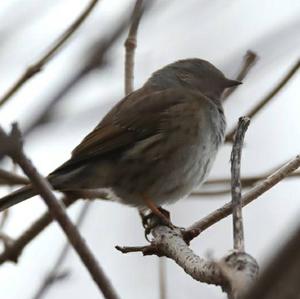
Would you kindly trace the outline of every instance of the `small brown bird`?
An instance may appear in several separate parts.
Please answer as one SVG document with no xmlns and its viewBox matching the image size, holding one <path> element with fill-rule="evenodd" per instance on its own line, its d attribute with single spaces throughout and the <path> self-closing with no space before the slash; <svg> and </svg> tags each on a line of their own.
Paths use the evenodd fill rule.
<svg viewBox="0 0 300 299">
<path fill-rule="evenodd" d="M 197 59 L 185 59 L 168 65 L 152 74 L 144 86 L 125 97 L 107 114 L 91 133 L 87 135 L 79 145 L 73 150 L 71 158 L 51 173 L 47 177 L 54 189 L 64 192 L 71 192 L 79 197 L 85 197 L 89 192 L 105 188 L 111 190 L 122 203 L 140 208 L 149 207 L 154 213 L 159 214 L 157 207 L 168 202 L 172 202 L 185 197 L 205 180 L 210 170 L 219 147 L 223 141 L 225 129 L 225 120 L 221 100 L 221 95 L 226 88 L 240 84 L 241 82 L 227 79 L 221 71 L 205 60 Z M 32 187 L 28 185 L 0 199 L 0 211 L 38 194 Z"/>
</svg>

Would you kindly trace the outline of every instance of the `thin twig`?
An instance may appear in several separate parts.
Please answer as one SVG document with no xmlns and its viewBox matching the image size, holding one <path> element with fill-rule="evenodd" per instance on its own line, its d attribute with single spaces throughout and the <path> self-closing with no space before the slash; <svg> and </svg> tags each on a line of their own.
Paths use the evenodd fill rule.
<svg viewBox="0 0 300 299">
<path fill-rule="evenodd" d="M 41 216 L 26 230 L 16 239 L 12 241 L 9 247 L 5 248 L 3 252 L 1 252 L 0 257 L 0 265 L 8 261 L 17 263 L 19 258 L 25 247 L 35 239 L 54 219 L 48 211 Z M 70 197 L 64 197 L 61 202 L 66 207 L 71 206 L 77 199 Z"/>
<path fill-rule="evenodd" d="M 207 197 L 213 197 L 227 195 L 232 192 L 229 186 L 228 188 L 219 190 L 203 191 L 195 191 L 190 194 L 188 198 L 192 198 Z"/>
<path fill-rule="evenodd" d="M 212 179 L 208 181 L 207 181 L 203 184 L 211 187 L 215 185 L 217 186 L 222 184 L 223 185 L 229 185 L 227 186 L 229 187 L 218 190 L 204 191 L 193 191 L 190 196 L 191 197 L 203 196 L 203 197 L 207 196 L 211 196 L 212 197 L 225 195 L 230 193 L 231 191 L 230 185 L 231 179 L 229 178 L 221 178 L 217 179 Z M 241 179 L 241 183 L 244 189 L 245 188 L 249 188 L 254 186 L 258 182 L 263 180 L 274 172 L 275 171 L 271 171 L 264 175 L 245 177 Z M 295 173 L 290 173 L 286 178 L 286 179 L 299 178 L 300 176 L 300 172 L 293 172 Z"/>
<path fill-rule="evenodd" d="M 256 199 L 286 177 L 300 166 L 300 155 L 298 155 L 285 165 L 280 168 L 264 180 L 259 183 L 254 187 L 242 196 L 242 206 L 244 206 Z M 209 214 L 209 215 L 191 225 L 187 230 L 192 232 L 191 235 L 195 237 L 205 230 L 219 221 L 224 218 L 228 216 L 232 213 L 232 202 L 226 204 L 222 207 Z"/>
<path fill-rule="evenodd" d="M 117 294 L 111 284 L 108 278 L 100 266 L 93 254 L 90 250 L 74 225 L 66 213 L 64 208 L 57 200 L 51 189 L 51 186 L 47 180 L 40 175 L 22 151 L 22 145 L 20 133 L 16 125 L 14 124 L 11 135 L 6 135 L 4 131 L 0 128 L 0 138 L 1 144 L 8 144 L 11 149 L 9 153 L 16 163 L 17 162 L 29 178 L 33 186 L 39 193 L 44 200 L 52 215 L 61 227 L 68 239 L 86 267 L 86 268 L 104 296 L 106 298 L 114 299 L 118 298 Z"/>
<path fill-rule="evenodd" d="M 99 0 L 92 0 L 82 13 L 80 15 L 67 29 L 58 39 L 50 49 L 35 63 L 28 67 L 22 75 L 4 95 L 0 99 L 0 107 L 10 99 L 23 85 L 25 83 L 36 74 L 41 71 L 43 67 L 45 67 L 46 63 L 50 61 L 58 51 L 65 43 L 69 38 L 79 27 L 88 16 L 91 12 Z"/>
<path fill-rule="evenodd" d="M 29 183 L 29 181 L 26 177 L 19 175 L 15 174 L 15 173 L 0 169 L 0 185 L 24 185 Z"/>
<path fill-rule="evenodd" d="M 132 22 L 129 31 L 128 36 L 124 44 L 125 48 L 125 77 L 124 75 L 125 83 L 125 95 L 127 95 L 134 90 L 134 66 L 135 50 L 137 46 L 137 34 L 140 21 L 144 11 L 143 4 L 143 0 L 137 0 L 133 11 L 132 18 Z M 166 299 L 166 281 L 165 260 L 161 258 L 158 263 L 159 269 L 159 283 L 160 299 Z"/>
<path fill-rule="evenodd" d="M 158 260 L 159 270 L 159 299 L 167 299 L 166 276 L 166 260 L 163 258 L 162 258 Z"/>
<path fill-rule="evenodd" d="M 235 80 L 239 81 L 243 81 L 244 77 L 245 78 L 256 63 L 258 61 L 258 57 L 256 53 L 250 50 L 248 50 L 245 55 L 243 61 L 243 63 L 239 72 L 235 79 Z M 222 98 L 223 101 L 227 100 L 230 95 L 235 91 L 238 86 L 236 86 L 226 90 L 223 95 Z"/>
<path fill-rule="evenodd" d="M 219 190 L 215 190 L 201 191 L 195 190 L 190 196 L 212 196 L 225 195 L 231 192 L 230 186 L 231 178 L 218 178 L 216 179 L 211 179 L 205 182 L 204 186 L 212 187 L 222 185 L 226 185 L 229 187 Z M 0 169 L 0 185 L 9 185 L 13 186 L 18 185 L 25 185 L 29 183 L 29 181 L 26 177 L 21 175 L 15 174 L 6 170 Z M 241 180 L 243 188 L 247 188 L 252 187 L 258 182 L 265 179 L 267 176 L 271 175 L 273 171 L 267 173 L 263 175 L 244 177 Z M 300 172 L 295 172 L 290 174 L 285 178 L 287 179 L 300 178 Z"/>
<path fill-rule="evenodd" d="M 245 252 L 244 239 L 243 221 L 242 217 L 241 190 L 240 170 L 241 166 L 241 160 L 242 148 L 244 140 L 244 136 L 247 129 L 250 123 L 250 119 L 246 117 L 240 117 L 239 121 L 233 144 L 231 156 L 231 174 L 232 180 L 231 184 L 232 204 L 233 225 L 234 245 L 234 249 L 240 252 Z"/>
<path fill-rule="evenodd" d="M 0 215 L 1 220 L 0 221 L 0 233 L 4 234 L 3 233 L 4 228 L 8 221 L 10 213 L 9 208 L 2 213 Z M 12 176 L 14 176 L 17 170 L 17 165 L 14 163 L 12 163 L 12 173 L 11 171 Z M 9 183 L 8 186 L 8 191 L 12 192 L 12 187 Z M 3 173 L 2 171 L 2 174 L 5 174 L 5 172 Z"/>
<path fill-rule="evenodd" d="M 125 48 L 125 95 L 127 95 L 133 91 L 134 87 L 134 65 L 135 49 L 137 45 L 137 33 L 140 21 L 144 10 L 143 7 L 143 0 L 137 0 L 135 4 L 135 5 L 132 16 L 132 22 L 129 31 L 128 36 L 124 44 Z"/>
<path fill-rule="evenodd" d="M 127 65 L 125 78 L 130 78 L 130 80 L 127 80 L 127 84 L 130 84 L 131 88 L 130 92 L 132 91 L 133 85 L 133 70 L 134 56 L 134 52 L 136 37 L 138 26 L 142 13 L 142 1 L 138 0 L 135 6 L 132 17 L 132 23 L 129 31 L 129 35 L 125 43 L 126 50 L 128 51 L 132 51 L 129 55 L 126 51 L 126 66 Z M 62 263 L 66 256 L 69 248 L 69 243 L 66 243 L 53 268 L 47 275 L 43 281 L 37 293 L 34 297 L 34 299 L 40 298 L 57 280 L 52 278 L 57 276 L 58 269 Z M 87 202 L 82 208 L 80 212 L 78 220 L 76 224 L 77 229 L 81 224 L 85 217 L 87 213 L 87 209 L 89 205 L 89 202 Z M 93 67 L 97 66 L 88 62 L 88 65 L 92 66 L 90 67 L 91 71 Z M 102 51 L 102 53 L 99 53 L 102 57 L 105 51 Z M 85 70 L 84 73 L 88 73 Z M 97 67 L 101 66 L 99 65 Z"/>
<path fill-rule="evenodd" d="M 46 212 L 19 237 L 13 243 L 9 250 L 4 250 L 0 255 L 0 265 L 7 261 L 16 262 L 21 254 L 24 248 L 34 240 L 53 220 L 49 212 Z M 247 205 L 259 196 L 266 191 L 279 182 L 284 178 L 293 177 L 293 171 L 297 169 L 297 162 L 292 161 L 278 170 L 283 171 L 283 177 L 279 174 L 273 177 L 274 174 L 270 174 L 268 179 L 261 177 L 255 177 L 255 181 L 262 181 L 259 185 L 253 188 L 242 197 L 242 202 L 243 206 Z M 203 219 L 202 219 L 187 229 L 193 229 L 193 227 L 197 227 L 198 222 L 200 229 L 204 230 L 224 218 L 231 214 L 231 203 L 228 203 L 221 208 L 213 212 Z M 68 197 L 63 199 L 64 204 L 67 208 L 77 200 L 70 197 Z M 212 183 L 230 183 L 229 179 L 217 179 L 212 181 Z M 268 186 L 271 177 L 272 186 L 270 186 L 265 189 L 265 180 Z M 199 230 L 195 231 L 198 236 Z M 227 192 L 231 192 L 229 188 Z M 241 184 L 244 184 L 243 179 Z M 249 181 L 253 179 L 250 177 Z M 287 166 L 288 170 L 285 170 Z M 294 173 L 298 175 L 300 173 Z"/>
<path fill-rule="evenodd" d="M 65 95 L 85 77 L 95 70 L 99 70 L 107 64 L 106 56 L 109 50 L 124 32 L 128 27 L 130 19 L 129 15 L 127 12 L 117 25 L 110 33 L 105 36 L 100 38 L 91 44 L 88 51 L 84 56 L 87 57 L 83 65 L 64 85 L 53 97 L 46 105 L 42 110 L 38 116 L 23 131 L 23 135 L 26 136 L 32 132 L 38 126 L 46 123 L 52 118 L 54 109 L 59 102 L 63 99 Z"/>
<path fill-rule="evenodd" d="M 276 86 L 261 100 L 260 100 L 256 106 L 249 111 L 246 115 L 247 116 L 252 119 L 255 115 L 271 101 L 275 96 L 290 80 L 296 73 L 300 67 L 300 60 L 298 60 L 292 67 L 288 72 Z M 234 133 L 236 129 L 236 127 L 230 131 L 227 135 L 225 139 L 225 141 L 230 142 L 232 142 Z"/>
<path fill-rule="evenodd" d="M 38 299 L 42 298 L 49 289 L 49 288 L 53 286 L 53 284 L 67 277 L 64 275 L 62 276 L 59 272 L 64 260 L 65 260 L 70 249 L 70 245 L 67 241 L 63 247 L 50 271 L 47 274 L 43 280 L 36 293 L 33 297 L 33 299 Z M 91 202 L 89 201 L 85 201 L 83 206 L 81 208 L 80 212 L 76 221 L 76 225 L 77 229 L 79 229 L 83 222 L 90 206 L 91 206 Z"/>
<path fill-rule="evenodd" d="M 103 64 L 104 60 L 104 56 L 107 51 L 113 44 L 122 34 L 127 27 L 129 20 L 128 16 L 125 16 L 124 18 L 118 25 L 111 34 L 104 38 L 100 40 L 95 44 L 91 48 L 91 52 L 88 60 L 84 68 L 74 77 L 78 79 L 70 80 L 73 82 L 68 84 L 68 88 L 63 88 L 61 92 L 55 97 L 54 102 L 60 100 L 63 96 L 74 84 L 81 76 L 97 65 L 99 67 Z M 0 264 L 1 264 L 7 261 L 17 262 L 18 259 L 25 247 L 39 235 L 53 220 L 51 215 L 47 211 L 34 223 L 18 238 L 15 240 L 9 250 L 4 250 L 0 255 Z M 44 118 L 48 118 L 48 112 L 52 113 L 51 112 L 54 106 L 53 103 L 48 107 L 48 105 L 36 121 L 24 132 L 28 134 L 29 132 L 39 124 L 43 123 Z M 64 205 L 67 207 L 72 204 L 77 200 L 70 197 L 64 198 Z"/>
<path fill-rule="evenodd" d="M 241 180 L 243 187 L 250 187 L 257 183 L 259 181 L 263 180 L 268 176 L 270 175 L 276 170 L 280 167 L 286 164 L 286 162 L 275 168 L 271 171 L 269 171 L 264 174 L 256 176 L 252 176 L 241 178 Z M 231 181 L 231 178 L 217 178 L 215 179 L 211 179 L 205 182 L 204 185 L 210 186 L 217 185 L 215 186 L 223 184 L 226 185 L 230 185 Z M 286 177 L 288 178 L 298 178 L 300 177 L 300 173 L 298 170 L 297 172 L 291 173 Z"/>
</svg>

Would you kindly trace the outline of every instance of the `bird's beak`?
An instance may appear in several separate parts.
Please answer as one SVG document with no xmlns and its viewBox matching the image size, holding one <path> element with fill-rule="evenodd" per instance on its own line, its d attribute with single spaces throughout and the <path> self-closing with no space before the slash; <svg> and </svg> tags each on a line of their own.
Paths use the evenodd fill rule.
<svg viewBox="0 0 300 299">
<path fill-rule="evenodd" d="M 236 86 L 242 84 L 242 83 L 241 81 L 226 79 L 225 85 L 227 88 L 230 87 Z"/>
</svg>

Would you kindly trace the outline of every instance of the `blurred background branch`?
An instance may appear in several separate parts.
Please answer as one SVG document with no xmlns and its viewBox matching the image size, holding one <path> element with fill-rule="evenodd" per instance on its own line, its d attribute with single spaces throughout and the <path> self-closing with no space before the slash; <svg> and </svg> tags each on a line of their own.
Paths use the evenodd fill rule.
<svg viewBox="0 0 300 299">
<path fill-rule="evenodd" d="M 66 154 L 122 95 L 123 81 L 127 78 L 127 92 L 139 87 L 152 71 L 170 62 L 186 57 L 199 57 L 211 61 L 222 69 L 226 75 L 244 82 L 236 91 L 224 94 L 225 110 L 230 128 L 235 128 L 235 121 L 242 113 L 255 115 L 243 151 L 244 160 L 241 182 L 244 189 L 243 204 L 249 203 L 257 194 L 282 178 L 282 174 L 273 175 L 279 157 L 289 157 L 300 150 L 297 134 L 299 130 L 297 97 L 299 85 L 295 84 L 299 74 L 299 18 L 300 8 L 289 0 L 285 3 L 249 2 L 193 1 L 188 5 L 181 1 L 146 1 L 147 7 L 141 28 L 134 30 L 139 32 L 138 56 L 134 57 L 134 43 L 129 44 L 128 57 L 124 67 L 122 43 L 129 37 L 132 24 L 132 7 L 138 2 L 102 1 L 98 9 L 88 10 L 97 2 L 88 0 L 44 1 L 31 0 L 24 2 L 13 0 L 0 4 L 2 25 L 0 31 L 1 40 L 0 61 L 2 76 L 0 86 L 2 97 L 9 96 L 0 110 L 1 125 L 7 126 L 17 119 L 26 137 L 26 151 L 45 174 L 66 158 Z M 53 220 L 48 211 L 43 214 L 40 200 L 33 199 L 11 210 L 0 237 L 3 242 L 0 254 L 0 263 L 17 260 L 27 246 L 16 269 L 7 263 L 1 266 L 3 287 L 0 297 L 10 298 L 31 297 L 33 288 L 37 290 L 45 273 L 50 275 L 47 298 L 77 298 L 97 296 L 79 265 L 73 262 L 74 257 L 71 253 L 65 263 L 73 272 L 68 281 L 68 272 L 59 271 L 51 277 L 51 270 L 60 253 L 53 250 L 60 241 L 56 225 L 52 225 L 36 242 L 32 242 Z M 197 298 L 201 296 L 216 299 L 222 296 L 219 291 L 194 282 L 167 259 L 161 264 L 159 280 L 153 278 L 157 277 L 157 263 L 134 254 L 126 259 L 112 249 L 116 242 L 139 242 L 143 240 L 136 214 L 128 208 L 102 202 L 93 205 L 82 230 L 115 283 L 122 296 L 130 298 L 153 298 L 153 292 L 160 292 L 161 299 L 181 297 Z M 228 166 L 229 147 L 225 145 L 221 151 L 211 177 L 201 189 L 195 191 L 191 197 L 198 200 L 182 201 L 171 207 L 172 217 L 183 226 L 213 211 L 199 222 L 203 230 L 217 222 L 209 232 L 194 240 L 193 250 L 202 256 L 207 248 L 212 248 L 218 255 L 231 246 L 228 234 L 229 220 L 218 222 L 231 212 L 231 203 L 217 210 L 218 200 L 227 201 L 231 190 Z M 283 227 L 287 230 L 299 225 L 290 222 L 297 209 L 298 186 L 290 178 L 299 179 L 300 173 L 284 171 L 285 183 L 263 196 L 266 200 L 259 201 L 247 211 L 247 248 L 261 263 L 272 255 L 276 235 L 283 244 L 287 232 L 282 233 Z M 265 292 L 258 295 L 272 298 L 286 298 L 288 290 L 298 290 L 293 274 L 297 274 L 297 256 L 291 251 L 286 251 L 287 266 L 277 264 L 285 270 L 272 277 L 275 291 L 268 293 L 272 286 L 264 283 Z M 28 184 L 27 178 L 10 170 L 10 163 L 2 159 L 0 174 L 1 193 L 8 193 L 7 187 Z M 41 67 L 33 67 L 58 44 L 68 30 L 87 10 L 89 16 L 70 38 L 65 42 L 46 59 L 47 70 L 36 76 Z M 77 205 L 69 211 L 77 219 L 81 206 Z M 51 40 L 55 41 L 42 57 L 40 52 Z M 276 291 L 278 280 L 282 280 L 286 288 Z M 267 109 L 263 118 L 255 117 L 263 108 Z M 25 81 L 13 82 L 20 74 L 25 75 Z M 126 77 L 122 75 L 122 68 L 130 67 Z M 228 141 L 233 142 L 233 131 L 229 130 Z M 32 68 L 24 72 L 24 66 L 33 63 Z M 70 206 L 75 202 L 65 198 L 66 205 Z M 271 102 L 280 91 L 280 100 Z M 251 48 L 241 62 L 241 55 Z M 261 99 L 257 98 L 257 94 L 267 94 Z M 136 79 L 133 83 L 133 70 Z"/>
<path fill-rule="evenodd" d="M 22 86 L 24 84 L 31 78 L 43 69 L 43 68 L 53 57 L 60 49 L 71 36 L 75 32 L 97 4 L 98 0 L 92 0 L 85 10 L 82 13 L 71 25 L 58 39 L 54 44 L 38 61 L 27 68 L 23 74 L 14 84 L 0 99 L 0 107 L 8 101 Z"/>
</svg>

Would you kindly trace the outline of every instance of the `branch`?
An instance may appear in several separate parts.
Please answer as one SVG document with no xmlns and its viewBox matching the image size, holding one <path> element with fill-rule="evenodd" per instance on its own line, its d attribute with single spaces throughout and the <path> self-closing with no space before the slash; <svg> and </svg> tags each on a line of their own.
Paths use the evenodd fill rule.
<svg viewBox="0 0 300 299">
<path fill-rule="evenodd" d="M 71 36 L 79 27 L 88 16 L 91 12 L 99 0 L 91 0 L 90 3 L 82 13 L 68 29 L 63 33 L 49 50 L 35 63 L 27 68 L 27 69 L 23 74 L 13 85 L 0 99 L 0 107 L 8 101 L 23 85 L 25 83 L 36 74 L 42 70 L 46 63 L 50 61 L 62 46 Z"/>
<path fill-rule="evenodd" d="M 198 256 L 192 251 L 184 240 L 181 230 L 177 228 L 170 228 L 166 226 L 157 226 L 150 231 L 154 239 L 153 239 L 150 245 L 138 247 L 124 247 L 116 246 L 116 249 L 124 253 L 137 252 L 141 252 L 145 255 L 150 255 L 165 256 L 173 260 L 188 274 L 196 280 L 205 283 L 225 286 L 228 283 L 224 281 L 221 273 L 216 263 L 212 261 L 208 261 Z"/>
<path fill-rule="evenodd" d="M 145 230 L 151 232 L 153 238 L 149 245 L 145 246 L 124 247 L 116 246 L 116 249 L 124 253 L 137 252 L 141 252 L 145 255 L 150 255 L 165 256 L 173 260 L 189 275 L 197 281 L 220 286 L 228 295 L 230 299 L 237 299 L 242 295 L 256 277 L 258 272 L 258 266 L 256 260 L 248 254 L 244 252 L 244 246 L 243 229 L 241 209 L 241 201 L 240 170 L 241 152 L 244 135 L 250 121 L 247 117 L 239 119 L 239 125 L 231 156 L 232 164 L 232 192 L 233 194 L 232 201 L 234 216 L 234 244 L 235 250 L 227 255 L 218 262 L 215 262 L 203 259 L 194 253 L 189 246 L 189 241 L 199 234 L 199 229 L 195 228 L 187 230 L 159 224 L 155 221 L 155 216 L 148 218 Z"/>
<path fill-rule="evenodd" d="M 38 299 L 42 298 L 49 289 L 51 287 L 57 282 L 62 280 L 62 279 L 66 278 L 66 275 L 61 275 L 63 274 L 59 271 L 70 249 L 70 245 L 67 241 L 63 247 L 52 267 L 44 278 L 36 293 L 33 297 L 34 299 Z M 76 225 L 77 229 L 81 226 L 87 214 L 88 210 L 92 203 L 88 201 L 87 200 L 81 208 L 80 212 L 76 221 Z"/>
<path fill-rule="evenodd" d="M 52 116 L 53 111 L 56 106 L 72 88 L 86 76 L 90 74 L 93 70 L 99 70 L 106 65 L 106 57 L 107 53 L 122 34 L 127 29 L 129 21 L 129 15 L 125 13 L 125 16 L 121 19 L 117 25 L 110 33 L 105 36 L 100 38 L 94 42 L 90 45 L 89 50 L 85 54 L 86 60 L 83 65 L 64 85 L 53 97 L 47 104 L 43 109 L 38 116 L 23 132 L 24 136 L 27 136 L 35 128 L 42 124 L 44 124 L 50 120 Z"/>
<path fill-rule="evenodd" d="M 0 144 L 7 144 L 10 149 L 9 154 L 20 166 L 29 178 L 33 186 L 41 195 L 49 209 L 52 215 L 61 227 L 68 239 L 86 267 L 95 282 L 103 294 L 105 298 L 116 299 L 118 297 L 109 280 L 104 272 L 101 268 L 96 259 L 88 247 L 76 228 L 67 215 L 64 208 L 56 199 L 51 189 L 51 186 L 47 180 L 40 175 L 24 154 L 22 148 L 21 136 L 16 125 L 14 124 L 11 135 L 6 135 L 4 131 L 0 128 Z"/>
<path fill-rule="evenodd" d="M 255 259 L 249 255 L 245 253 L 242 211 L 241 196 L 241 182 L 240 178 L 241 160 L 242 149 L 244 140 L 244 136 L 250 122 L 250 119 L 246 117 L 241 117 L 238 123 L 238 127 L 235 136 L 231 154 L 231 183 L 233 223 L 233 229 L 234 249 L 233 254 L 231 257 L 234 267 L 233 266 L 234 272 L 231 267 L 228 269 L 227 265 L 221 267 L 223 274 L 230 283 L 230 288 L 228 288 L 228 297 L 231 299 L 237 299 L 241 297 L 249 287 L 257 276 L 259 267 Z M 241 271 L 242 268 L 245 271 Z"/>
<path fill-rule="evenodd" d="M 207 196 L 220 196 L 228 194 L 231 192 L 230 184 L 231 180 L 230 178 L 220 178 L 216 179 L 212 179 L 204 183 L 204 186 L 212 186 L 216 185 L 217 186 L 222 184 L 227 185 L 228 185 L 228 188 L 224 188 L 219 190 L 203 191 L 198 191 L 196 190 L 192 193 L 191 193 L 190 197 Z M 243 187 L 243 188 L 247 188 L 252 187 L 258 182 L 263 180 L 267 177 L 271 175 L 273 171 L 264 175 L 254 176 L 245 177 L 241 179 L 241 183 Z M 290 173 L 285 179 L 298 178 L 300 177 L 300 172 L 293 172 L 295 173 Z"/>
<path fill-rule="evenodd" d="M 252 119 L 255 115 L 271 101 L 274 97 L 290 80 L 296 73 L 300 67 L 300 61 L 299 59 L 296 63 L 283 78 L 263 99 L 259 101 L 257 105 L 248 112 L 246 116 L 247 116 Z M 225 139 L 226 142 L 232 142 L 234 133 L 236 129 L 236 127 L 230 131 L 227 135 Z"/>
<path fill-rule="evenodd" d="M 274 170 L 270 171 L 269 171 L 265 174 L 254 176 L 245 177 L 241 179 L 242 185 L 244 187 L 250 187 L 252 186 L 259 181 L 264 180 L 266 177 L 271 175 L 275 170 L 279 168 L 278 165 Z M 223 184 L 226 185 L 230 185 L 231 181 L 231 179 L 229 178 L 219 178 L 215 179 L 209 179 L 211 180 L 205 182 L 204 185 L 210 186 Z M 291 173 L 285 178 L 299 178 L 300 176 L 300 172 L 293 172 L 295 173 Z M 286 164 L 286 163 L 282 164 L 281 163 L 280 167 Z"/>
<path fill-rule="evenodd" d="M 26 177 L 18 175 L 12 172 L 7 171 L 2 169 L 0 169 L 0 185 L 24 185 L 29 183 L 29 181 Z"/>
<path fill-rule="evenodd" d="M 219 261 L 206 260 L 196 255 L 184 240 L 184 236 L 179 228 L 163 226 L 156 226 L 151 231 L 153 238 L 150 245 L 144 246 L 124 247 L 116 246 L 116 249 L 123 253 L 140 252 L 144 255 L 150 255 L 165 256 L 171 259 L 189 275 L 194 279 L 198 281 L 219 286 L 226 292 L 230 292 L 232 283 L 229 279 L 233 278 L 232 273 L 239 275 L 246 273 L 250 275 L 256 267 L 256 262 L 248 255 L 244 253 L 237 254 L 236 252 L 231 252 Z"/>
<path fill-rule="evenodd" d="M 104 63 L 104 56 L 113 44 L 122 34 L 127 27 L 129 20 L 127 15 L 121 20 L 117 27 L 105 38 L 99 39 L 91 48 L 91 52 L 84 67 L 75 76 L 53 99 L 41 114 L 25 131 L 25 135 L 30 133 L 36 126 L 44 122 L 49 116 L 49 115 L 56 104 L 84 75 L 97 67 L 101 67 Z M 39 218 L 26 232 L 13 242 L 10 250 L 5 250 L 0 256 L 0 264 L 1 264 L 7 261 L 17 262 L 18 257 L 20 256 L 24 248 L 52 222 L 52 216 L 47 212 Z M 65 199 L 65 205 L 68 206 L 76 201 L 69 197 Z M 71 199 L 71 203 L 67 202 Z M 0 157 L 1 155 L 1 149 L 0 151 Z"/>
<path fill-rule="evenodd" d="M 233 217 L 233 223 L 234 245 L 234 249 L 240 252 L 245 252 L 244 243 L 244 239 L 243 222 L 242 215 L 241 192 L 240 167 L 241 167 L 241 156 L 245 133 L 250 123 L 250 119 L 246 117 L 241 117 L 239 120 L 238 127 L 236 133 L 231 155 L 231 171 L 232 181 L 231 186 Z"/>
<path fill-rule="evenodd" d="M 137 40 L 136 38 L 139 25 L 141 17 L 142 17 L 144 11 L 143 4 L 143 0 L 137 0 L 135 4 L 135 5 L 132 16 L 132 22 L 129 31 L 128 36 L 124 44 L 125 48 L 125 95 L 127 95 L 133 91 L 134 87 L 134 61 L 135 49 L 137 45 Z"/>
<path fill-rule="evenodd" d="M 250 50 L 248 50 L 244 56 L 244 58 L 243 63 L 239 72 L 235 79 L 235 80 L 239 81 L 243 81 L 244 77 L 245 78 L 256 63 L 257 62 L 259 57 L 258 57 L 256 53 Z M 226 90 L 223 94 L 222 99 L 223 101 L 227 100 L 230 95 L 235 91 L 238 86 L 236 86 Z"/>
<path fill-rule="evenodd" d="M 39 235 L 53 220 L 52 215 L 47 211 L 37 220 L 19 237 L 11 242 L 9 246 L 5 247 L 4 251 L 0 255 L 0 265 L 5 262 L 9 261 L 17 263 L 19 258 L 25 247 Z M 77 199 L 70 197 L 64 197 L 61 202 L 65 207 L 71 206 Z"/>
<path fill-rule="evenodd" d="M 47 212 L 43 215 L 18 238 L 12 242 L 11 246 L 3 251 L 0 255 L 0 265 L 7 261 L 16 262 L 21 254 L 24 248 L 40 234 L 53 220 L 49 212 Z M 204 230 L 220 220 L 226 217 L 231 214 L 231 204 L 227 204 L 211 214 L 205 218 L 199 221 L 200 229 Z M 260 176 L 241 180 L 244 187 L 245 182 L 252 185 L 258 181 L 262 181 L 266 177 Z M 257 189 L 253 188 L 247 197 L 243 197 L 242 203 L 243 207 L 256 198 L 252 198 L 251 193 Z M 206 182 L 209 184 L 230 183 L 230 179 L 216 179 Z M 63 203 L 67 208 L 77 200 L 68 197 L 63 199 Z M 292 173 L 293 169 L 291 169 L 287 174 L 286 178 L 291 177 L 298 177 L 300 173 Z M 213 190 L 212 192 L 195 192 L 192 194 L 197 195 L 202 193 L 206 195 L 214 194 Z M 230 189 L 221 191 L 219 192 L 229 193 Z M 278 179 L 280 180 L 273 183 L 275 184 L 285 177 Z M 189 228 L 192 229 L 195 224 Z M 211 221 L 215 221 L 215 222 L 210 224 Z M 214 192 L 217 193 L 218 191 Z M 198 230 L 197 233 L 198 236 Z"/>
<path fill-rule="evenodd" d="M 167 299 L 167 268 L 166 261 L 164 258 L 160 258 L 158 262 L 159 263 L 158 265 L 159 267 L 158 272 L 159 294 L 159 299 Z"/>
<path fill-rule="evenodd" d="M 293 159 L 289 162 L 280 168 L 268 177 L 259 183 L 254 187 L 242 196 L 242 207 L 248 204 L 270 189 L 294 171 L 300 166 L 300 154 Z M 186 230 L 192 232 L 192 236 L 196 236 L 202 232 L 222 219 L 228 216 L 232 213 L 232 203 L 228 203 L 211 213 L 207 216 L 191 225 L 191 226 Z"/>
</svg>

